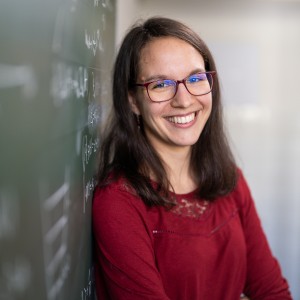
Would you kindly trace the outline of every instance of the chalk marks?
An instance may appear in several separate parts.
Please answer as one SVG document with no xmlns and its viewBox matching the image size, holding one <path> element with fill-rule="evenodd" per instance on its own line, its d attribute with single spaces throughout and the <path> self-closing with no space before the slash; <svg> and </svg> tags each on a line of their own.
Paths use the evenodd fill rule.
<svg viewBox="0 0 300 300">
<path fill-rule="evenodd" d="M 109 10 L 112 10 L 113 9 L 113 5 L 112 0 L 84 0 L 89 3 L 90 3 L 95 7 L 93 8 L 97 8 L 100 7 L 105 8 Z"/>
<path fill-rule="evenodd" d="M 70 97 L 74 96 L 78 99 L 83 98 L 86 96 L 88 89 L 88 73 L 87 68 L 81 66 L 77 67 L 61 62 L 59 63 L 53 63 L 52 68 L 52 75 L 51 88 L 50 92 L 53 98 L 54 106 L 58 106 L 62 105 L 65 100 L 70 98 Z"/>
<path fill-rule="evenodd" d="M 97 50 L 102 51 L 104 50 L 103 43 L 103 42 L 100 29 L 98 29 L 91 31 L 85 30 L 85 44 L 88 49 L 92 50 L 93 54 L 96 55 Z"/>
<path fill-rule="evenodd" d="M 112 9 L 112 5 L 111 0 L 94 0 L 94 7 L 98 7 L 98 6 L 102 5 L 102 7 L 107 8 L 110 10 Z"/>
<path fill-rule="evenodd" d="M 100 121 L 101 117 L 101 111 L 99 103 L 95 103 L 102 92 L 103 93 L 108 89 L 102 86 L 100 76 L 100 71 L 79 66 L 69 65 L 62 62 L 57 62 L 52 65 L 51 96 L 52 96 L 54 105 L 59 108 L 61 106 L 68 100 L 82 100 L 88 102 L 88 113 L 87 117 L 89 129 L 94 129 Z"/>
<path fill-rule="evenodd" d="M 94 138 L 90 136 L 90 138 L 88 135 L 84 135 L 82 143 L 82 164 L 84 173 L 86 171 L 86 167 L 88 164 L 91 157 L 93 153 L 96 153 L 99 147 L 100 141 L 98 137 Z"/>
<path fill-rule="evenodd" d="M 79 51 L 75 48 L 70 47 L 71 44 L 66 41 L 66 37 L 69 41 L 70 39 L 69 35 L 67 38 L 66 33 L 70 28 L 70 27 L 75 28 L 73 39 L 79 38 L 83 44 L 79 44 L 79 48 L 84 47 L 89 50 L 94 57 L 99 52 L 105 53 L 107 45 L 104 37 L 108 27 L 106 17 L 107 14 L 111 15 L 113 11 L 114 5 L 111 0 L 92 0 L 78 1 L 72 0 L 74 1 L 69 1 L 60 7 L 56 15 L 54 31 L 52 43 L 52 50 L 56 53 L 71 53 L 77 57 L 81 57 L 81 51 Z M 74 16 L 81 15 L 88 14 L 88 20 L 74 18 Z M 81 25 L 85 24 L 85 26 Z"/>
<path fill-rule="evenodd" d="M 86 183 L 86 179 L 84 175 L 83 180 L 83 188 L 84 192 L 83 193 L 84 197 L 83 202 L 83 213 L 87 212 L 86 211 L 86 207 L 88 203 L 89 199 L 90 201 L 97 183 L 97 181 L 93 178 L 89 179 Z"/>
<path fill-rule="evenodd" d="M 77 129 L 81 129 L 76 133 L 75 146 L 76 155 L 81 156 L 82 165 L 83 191 L 83 213 L 85 213 L 87 203 L 91 197 L 96 184 L 93 178 L 93 174 L 87 173 L 87 167 L 94 158 L 100 144 L 99 137 L 96 136 L 99 125 L 102 121 L 102 115 L 103 105 L 99 101 L 100 94 L 106 92 L 107 88 L 103 87 L 100 78 L 100 71 L 96 69 L 90 69 L 67 64 L 62 62 L 56 62 L 53 66 L 52 70 L 53 70 L 51 89 L 54 105 L 58 108 L 63 105 L 73 103 L 72 105 L 76 105 L 80 104 L 83 109 L 82 113 L 87 114 L 81 116 L 87 121 L 83 124 L 77 124 Z M 56 193 L 63 192 L 66 187 L 62 185 L 60 190 Z"/>
<path fill-rule="evenodd" d="M 81 290 L 81 300 L 87 300 L 91 299 L 93 290 L 94 278 L 93 273 L 94 275 L 94 269 L 92 266 L 90 269 L 89 267 L 88 274 L 87 283 L 85 287 Z"/>
<path fill-rule="evenodd" d="M 87 172 L 87 167 L 89 163 L 93 156 L 97 153 L 100 143 L 100 141 L 98 137 L 94 137 L 86 135 L 84 135 L 82 141 L 82 157 L 83 179 L 83 213 L 85 213 L 88 202 L 92 198 L 93 192 L 97 182 L 93 176 L 95 175 L 93 174 L 89 174 L 89 172 Z M 94 168 L 91 169 L 94 170 Z"/>
<path fill-rule="evenodd" d="M 101 25 L 99 28 L 89 29 L 85 29 L 85 34 L 84 39 L 87 49 L 91 50 L 94 56 L 96 56 L 97 52 L 97 51 L 104 52 L 105 50 L 104 38 L 103 38 L 105 30 L 106 30 L 106 15 L 102 13 L 101 19 L 100 17 Z"/>
<path fill-rule="evenodd" d="M 94 7 L 96 8 L 100 6 L 101 3 L 100 18 L 98 13 L 97 20 L 101 22 L 99 23 L 97 27 L 94 25 L 96 27 L 91 28 L 91 26 L 88 30 L 87 27 L 84 32 L 85 34 L 84 39 L 87 49 L 91 50 L 94 56 L 96 56 L 97 52 L 98 51 L 103 52 L 105 51 L 104 34 L 105 33 L 107 28 L 106 11 L 107 10 L 111 11 L 113 7 L 111 1 L 109 0 L 94 0 Z"/>
<path fill-rule="evenodd" d="M 101 119 L 101 108 L 100 104 L 92 102 L 88 106 L 88 128 L 90 129 L 90 133 L 94 128 L 96 128 L 99 123 L 100 123 Z"/>
</svg>

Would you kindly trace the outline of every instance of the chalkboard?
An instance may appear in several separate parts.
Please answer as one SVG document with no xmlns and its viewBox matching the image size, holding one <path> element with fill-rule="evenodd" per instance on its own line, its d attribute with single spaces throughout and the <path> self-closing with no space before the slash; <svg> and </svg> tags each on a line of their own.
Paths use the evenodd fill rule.
<svg viewBox="0 0 300 300">
<path fill-rule="evenodd" d="M 92 193 L 95 185 L 96 153 L 101 142 L 98 136 L 98 131 L 102 124 L 110 102 L 111 68 L 114 54 L 115 14 L 115 1 L 109 0 L 2 0 L 0 4 L 0 300 L 56 300 L 95 299 L 92 259 L 91 216 Z"/>
</svg>

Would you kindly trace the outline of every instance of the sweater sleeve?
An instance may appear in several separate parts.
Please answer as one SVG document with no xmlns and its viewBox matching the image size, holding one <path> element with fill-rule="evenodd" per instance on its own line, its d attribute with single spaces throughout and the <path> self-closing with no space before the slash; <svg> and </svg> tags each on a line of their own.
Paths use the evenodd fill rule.
<svg viewBox="0 0 300 300">
<path fill-rule="evenodd" d="M 242 224 L 244 229 L 245 240 L 247 248 L 247 276 L 245 290 L 245 294 L 252 300 L 288 300 L 292 299 L 289 290 L 287 282 L 283 277 L 278 262 L 273 256 L 260 222 L 251 194 L 242 174 L 240 174 L 239 192 L 239 196 L 242 206 L 240 211 Z"/>
<path fill-rule="evenodd" d="M 99 299 L 130 300 L 143 300 L 147 299 L 158 300 L 167 300 L 169 299 L 165 293 L 160 275 L 156 266 L 151 233 L 146 223 L 144 214 L 145 208 L 143 202 L 135 199 L 133 195 L 126 191 L 118 188 L 113 185 L 103 189 L 97 189 L 95 193 L 93 204 L 93 230 L 94 234 L 96 263 L 95 267 L 96 271 L 96 285 L 97 295 Z"/>
</svg>

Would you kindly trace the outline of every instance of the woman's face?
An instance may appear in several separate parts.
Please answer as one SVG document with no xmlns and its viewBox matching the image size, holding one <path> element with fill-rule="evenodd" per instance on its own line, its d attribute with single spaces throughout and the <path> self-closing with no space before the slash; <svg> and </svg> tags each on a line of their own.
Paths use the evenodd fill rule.
<svg viewBox="0 0 300 300">
<path fill-rule="evenodd" d="M 211 93 L 200 96 L 194 96 L 189 93 L 183 84 L 179 84 L 176 96 L 171 100 L 159 103 L 150 101 L 145 87 L 137 87 L 136 93 L 129 95 L 131 105 L 134 112 L 142 117 L 145 133 L 152 146 L 159 152 L 171 148 L 175 150 L 184 149 L 190 149 L 192 145 L 196 143 L 210 115 L 212 107 L 212 98 Z M 162 79 L 167 79 L 180 80 L 198 72 L 205 71 L 205 66 L 203 57 L 194 47 L 182 40 L 171 37 L 164 37 L 155 39 L 147 44 L 142 50 L 139 65 L 139 71 L 137 82 L 142 83 Z"/>
</svg>

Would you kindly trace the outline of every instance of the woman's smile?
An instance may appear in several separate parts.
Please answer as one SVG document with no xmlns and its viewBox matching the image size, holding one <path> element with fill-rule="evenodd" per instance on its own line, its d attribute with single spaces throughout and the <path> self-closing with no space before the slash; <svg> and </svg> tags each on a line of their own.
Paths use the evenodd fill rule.
<svg viewBox="0 0 300 300">
<path fill-rule="evenodd" d="M 181 124 L 184 125 L 192 123 L 196 116 L 196 112 L 194 112 L 189 114 L 188 114 L 184 116 L 179 116 L 181 115 L 175 116 L 171 116 L 166 118 L 169 122 L 177 124 Z"/>
</svg>

